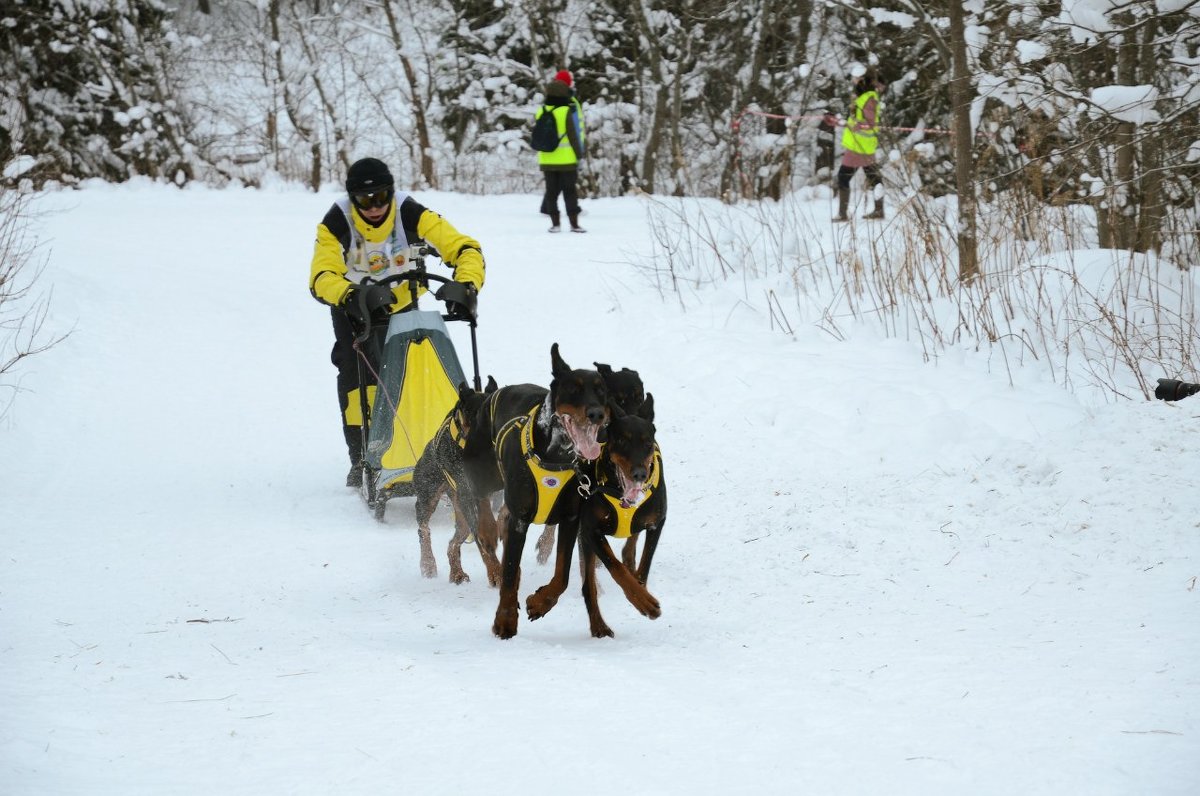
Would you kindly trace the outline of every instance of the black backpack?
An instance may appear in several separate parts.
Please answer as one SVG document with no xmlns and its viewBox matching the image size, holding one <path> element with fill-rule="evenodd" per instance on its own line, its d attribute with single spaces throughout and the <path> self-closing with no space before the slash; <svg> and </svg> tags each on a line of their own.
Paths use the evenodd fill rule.
<svg viewBox="0 0 1200 796">
<path fill-rule="evenodd" d="M 548 106 L 544 106 L 542 115 L 535 122 L 529 140 L 531 148 L 540 152 L 552 152 L 558 148 L 561 138 L 557 131 L 557 121 L 552 109 Z"/>
</svg>

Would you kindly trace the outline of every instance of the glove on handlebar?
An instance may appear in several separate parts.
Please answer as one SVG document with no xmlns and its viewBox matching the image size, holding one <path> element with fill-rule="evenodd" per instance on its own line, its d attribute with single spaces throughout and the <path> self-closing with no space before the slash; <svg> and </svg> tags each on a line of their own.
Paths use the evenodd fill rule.
<svg viewBox="0 0 1200 796">
<path fill-rule="evenodd" d="M 342 301 L 342 306 L 350 317 L 359 323 L 364 325 L 368 323 L 370 318 L 391 306 L 395 300 L 392 290 L 386 285 L 373 284 L 369 285 L 354 285 L 350 287 Z"/>
<path fill-rule="evenodd" d="M 454 318 L 464 318 L 475 319 L 477 307 L 477 292 L 472 284 L 456 282 L 446 282 L 435 293 L 436 298 L 445 302 L 450 316 Z"/>
</svg>

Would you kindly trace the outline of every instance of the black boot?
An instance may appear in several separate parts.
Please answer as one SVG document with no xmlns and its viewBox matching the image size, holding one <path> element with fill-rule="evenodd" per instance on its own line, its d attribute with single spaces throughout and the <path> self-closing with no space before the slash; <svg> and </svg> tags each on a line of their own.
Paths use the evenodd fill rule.
<svg viewBox="0 0 1200 796">
<path fill-rule="evenodd" d="M 848 210 L 850 189 L 848 187 L 844 188 L 839 187 L 838 192 L 838 199 L 839 205 L 838 210 L 838 214 L 833 220 L 836 222 L 845 222 L 849 220 L 848 215 Z"/>
<path fill-rule="evenodd" d="M 363 469 L 362 430 L 360 426 L 343 426 L 343 431 L 347 446 L 349 457 L 352 463 L 346 478 L 346 486 L 350 488 L 360 488 L 363 483 Z"/>
<path fill-rule="evenodd" d="M 556 211 L 549 214 L 552 224 L 548 231 L 552 233 L 556 233 L 560 232 L 560 214 Z"/>
<path fill-rule="evenodd" d="M 864 218 L 869 219 L 885 219 L 884 210 L 884 202 L 882 198 L 879 198 L 875 200 L 874 210 L 870 213 L 865 215 Z"/>
<path fill-rule="evenodd" d="M 581 227 L 578 222 L 578 213 L 569 214 L 569 220 L 572 233 L 573 232 L 580 233 L 584 233 L 587 231 Z"/>
</svg>

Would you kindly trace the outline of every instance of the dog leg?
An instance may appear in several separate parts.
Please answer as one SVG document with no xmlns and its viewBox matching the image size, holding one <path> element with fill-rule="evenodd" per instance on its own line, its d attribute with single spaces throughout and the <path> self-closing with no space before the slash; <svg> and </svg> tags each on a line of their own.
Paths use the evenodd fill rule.
<svg viewBox="0 0 1200 796">
<path fill-rule="evenodd" d="M 447 551 L 450 571 L 449 578 L 450 582 L 457 585 L 469 582 L 470 578 L 464 570 L 461 562 L 462 547 L 469 534 L 469 527 L 457 494 L 452 491 L 450 496 L 455 518 L 455 533 L 449 543 Z"/>
<path fill-rule="evenodd" d="M 501 518 L 493 517 L 490 498 L 481 496 L 476 503 L 478 513 L 476 526 L 476 543 L 486 569 L 489 586 L 498 587 L 501 581 L 501 562 L 497 554 L 498 538 L 500 534 L 499 529 L 504 526 L 505 518 L 505 507 L 501 505 Z"/>
<path fill-rule="evenodd" d="M 606 537 L 595 534 L 595 551 L 613 578 L 622 589 L 629 602 L 642 614 L 651 619 L 656 619 L 662 614 L 659 602 L 636 577 L 616 557 L 609 545 Z"/>
<path fill-rule="evenodd" d="M 647 527 L 645 532 L 646 540 L 644 545 L 640 564 L 636 570 L 630 570 L 636 572 L 637 580 L 645 586 L 648 582 L 648 578 L 650 569 L 661 532 L 662 526 L 661 521 Z"/>
<path fill-rule="evenodd" d="M 583 596 L 588 615 L 591 635 L 596 638 L 613 637 L 614 633 L 604 620 L 599 609 L 596 572 L 597 558 L 593 544 L 587 541 L 595 533 L 595 529 L 587 529 L 581 537 L 580 554 L 581 567 L 583 571 Z"/>
<path fill-rule="evenodd" d="M 621 558 L 623 564 L 632 572 L 637 570 L 637 534 L 635 533 L 628 538 L 623 546 Z"/>
<path fill-rule="evenodd" d="M 519 616 L 519 607 L 518 594 L 520 578 L 520 562 L 528 525 L 519 521 L 509 513 L 502 510 L 504 543 L 500 582 L 500 598 L 492 629 L 494 634 L 501 639 L 508 639 L 516 635 Z"/>
<path fill-rule="evenodd" d="M 530 620 L 536 620 L 547 614 L 557 603 L 558 599 L 565 591 L 568 584 L 572 557 L 578 530 L 578 519 L 569 519 L 558 524 L 558 540 L 555 570 L 551 580 L 527 598 L 526 605 L 527 614 Z"/>
<path fill-rule="evenodd" d="M 437 574 L 436 562 L 432 551 L 429 521 L 446 486 L 443 482 L 430 491 L 423 486 L 419 488 L 415 504 L 415 509 L 418 527 L 418 535 L 420 547 L 420 570 L 422 575 L 427 578 L 434 578 Z"/>
<path fill-rule="evenodd" d="M 537 553 L 536 559 L 539 565 L 544 565 L 548 561 L 553 548 L 555 532 L 555 525 L 546 525 L 538 540 L 536 549 Z"/>
</svg>

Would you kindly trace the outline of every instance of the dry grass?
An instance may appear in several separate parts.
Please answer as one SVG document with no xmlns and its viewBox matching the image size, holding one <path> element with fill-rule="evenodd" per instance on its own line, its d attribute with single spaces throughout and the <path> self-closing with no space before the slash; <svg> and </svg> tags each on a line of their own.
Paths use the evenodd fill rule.
<svg viewBox="0 0 1200 796">
<path fill-rule="evenodd" d="M 963 347 L 989 353 L 1010 375 L 1017 367 L 1040 367 L 1068 390 L 1096 389 L 1109 400 L 1152 397 L 1156 377 L 1169 376 L 1196 382 L 1200 360 L 1195 283 L 1190 272 L 1158 257 L 1095 249 L 1095 231 L 1086 207 L 1047 206 L 1010 192 L 983 208 L 979 252 L 984 275 L 968 285 L 958 281 L 954 202 L 914 193 L 882 222 L 831 225 L 814 192 L 800 193 L 779 202 L 757 202 L 729 206 L 702 200 L 647 200 L 656 251 L 639 261 L 665 298 L 674 295 L 685 307 L 704 289 L 717 284 L 740 291 L 742 300 L 762 309 L 772 328 L 793 335 L 798 325 L 811 324 L 836 339 L 844 339 L 855 326 L 872 327 L 887 336 L 917 342 L 929 361 Z"/>
</svg>

